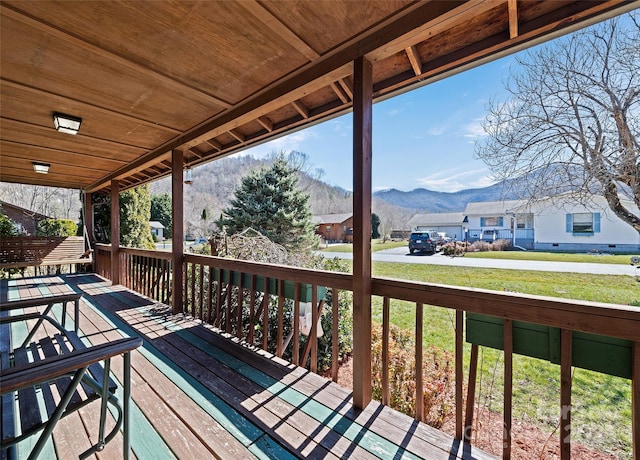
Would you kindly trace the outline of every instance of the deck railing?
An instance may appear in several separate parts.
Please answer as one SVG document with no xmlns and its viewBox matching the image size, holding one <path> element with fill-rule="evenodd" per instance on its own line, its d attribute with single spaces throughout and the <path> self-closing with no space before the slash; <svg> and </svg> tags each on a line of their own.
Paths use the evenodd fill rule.
<svg viewBox="0 0 640 460">
<path fill-rule="evenodd" d="M 463 402 L 465 319 L 469 314 L 493 319 L 499 326 L 498 348 L 504 349 L 504 458 L 510 457 L 513 381 L 514 330 L 522 323 L 557 329 L 561 385 L 559 398 L 561 445 L 562 458 L 569 458 L 571 422 L 571 367 L 576 363 L 572 351 L 573 336 L 587 333 L 623 341 L 629 349 L 626 365 L 632 381 L 633 447 L 637 459 L 640 440 L 640 310 L 634 307 L 492 291 L 382 278 L 373 278 L 372 295 L 382 299 L 382 331 L 388 331 L 395 301 L 409 302 L 415 306 L 416 395 L 414 401 L 416 419 L 423 420 L 422 399 L 423 351 L 422 347 L 423 315 L 425 308 L 442 307 L 454 311 L 456 435 L 458 439 L 470 440 L 473 415 L 475 379 L 478 357 L 478 343 L 472 344 L 471 349 L 467 402 Z M 349 274 L 311 270 L 206 256 L 185 254 L 183 268 L 184 281 L 182 311 L 251 344 L 316 371 L 317 364 L 317 325 L 323 308 L 325 292 L 330 292 L 332 320 L 332 356 L 338 356 L 338 298 L 351 290 L 352 278 Z M 126 285 L 159 300 L 169 291 L 170 277 L 164 273 L 170 270 L 169 253 L 121 249 L 121 277 Z M 382 403 L 389 402 L 389 350 L 388 333 L 383 333 Z M 302 335 L 300 311 L 303 306 L 312 306 L 307 339 Z M 105 262 L 98 247 L 96 261 L 98 272 L 104 276 L 109 270 L 100 266 Z M 337 379 L 338 363 L 334 358 L 330 367 L 333 379 Z M 277 324 L 273 337 L 266 333 L 273 321 Z"/>
</svg>

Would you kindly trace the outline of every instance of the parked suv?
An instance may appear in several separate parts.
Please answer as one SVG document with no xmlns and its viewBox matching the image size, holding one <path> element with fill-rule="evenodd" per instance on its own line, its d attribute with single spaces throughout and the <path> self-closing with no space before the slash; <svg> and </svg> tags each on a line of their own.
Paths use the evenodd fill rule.
<svg viewBox="0 0 640 460">
<path fill-rule="evenodd" d="M 409 250 L 412 255 L 416 251 L 430 253 L 435 253 L 440 245 L 441 237 L 435 230 L 431 230 L 427 231 L 417 231 L 411 233 L 409 241 Z"/>
</svg>

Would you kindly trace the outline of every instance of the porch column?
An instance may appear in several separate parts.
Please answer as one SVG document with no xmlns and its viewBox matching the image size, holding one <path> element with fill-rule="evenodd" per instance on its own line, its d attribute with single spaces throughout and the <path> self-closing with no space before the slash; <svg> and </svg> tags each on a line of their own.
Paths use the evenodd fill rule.
<svg viewBox="0 0 640 460">
<path fill-rule="evenodd" d="M 371 372 L 371 218 L 372 182 L 372 63 L 363 57 L 359 57 L 354 62 L 353 109 L 353 220 L 353 396 L 354 405 L 362 410 L 371 401 L 372 395 Z"/>
<path fill-rule="evenodd" d="M 172 286 L 172 309 L 174 314 L 182 313 L 183 285 L 183 254 L 184 228 L 183 205 L 183 169 L 184 163 L 183 152 L 178 150 L 172 150 L 172 226 L 173 230 L 172 239 L 172 265 L 173 269 Z"/>
<path fill-rule="evenodd" d="M 86 230 L 87 236 L 89 242 L 93 243 L 94 239 L 93 228 L 93 223 L 94 215 L 93 217 L 92 197 L 92 193 L 88 192 L 84 192 L 84 222 Z"/>
<path fill-rule="evenodd" d="M 111 278 L 112 284 L 120 284 L 119 246 L 120 244 L 120 207 L 119 203 L 120 183 L 118 180 L 112 180 L 111 183 Z"/>
</svg>

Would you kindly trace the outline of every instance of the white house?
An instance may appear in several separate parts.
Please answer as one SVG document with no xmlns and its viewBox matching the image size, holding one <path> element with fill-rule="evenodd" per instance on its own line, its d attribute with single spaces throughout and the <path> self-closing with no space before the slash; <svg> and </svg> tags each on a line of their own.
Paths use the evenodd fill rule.
<svg viewBox="0 0 640 460">
<path fill-rule="evenodd" d="M 505 200 L 503 201 L 479 202 L 468 203 L 464 211 L 466 222 L 466 240 L 473 242 L 480 240 L 491 242 L 500 239 L 510 239 L 515 246 L 520 246 L 526 249 L 534 249 L 534 217 L 526 200 Z"/>
<path fill-rule="evenodd" d="M 547 199 L 534 204 L 535 234 L 535 249 L 549 251 L 555 250 L 562 251 L 588 251 L 633 253 L 640 251 L 640 236 L 637 231 L 618 217 L 610 210 L 604 197 L 597 196 L 591 197 L 591 203 L 587 205 L 582 205 L 565 197 L 560 202 L 556 199 Z M 623 201 L 624 206 L 632 212 L 638 214 L 638 208 L 630 201 Z"/>
<path fill-rule="evenodd" d="M 527 249 L 547 251 L 566 251 L 640 253 L 640 235 L 629 225 L 616 216 L 609 208 L 604 197 L 593 196 L 588 205 L 580 204 L 568 194 L 561 196 L 539 200 L 531 204 L 524 200 L 512 200 L 468 203 L 463 213 L 443 213 L 417 214 L 408 222 L 412 229 L 434 229 L 438 231 L 446 231 L 452 235 L 457 232 L 448 229 L 461 223 L 462 237 L 457 238 L 473 242 L 480 240 L 491 242 L 500 239 L 510 239 L 514 245 Z M 631 201 L 623 201 L 624 206 L 636 214 L 640 211 Z"/>
<path fill-rule="evenodd" d="M 164 236 L 163 232 L 165 228 L 165 226 L 161 223 L 157 221 L 149 221 L 150 226 L 152 235 L 155 235 L 159 240 L 163 240 Z"/>
</svg>

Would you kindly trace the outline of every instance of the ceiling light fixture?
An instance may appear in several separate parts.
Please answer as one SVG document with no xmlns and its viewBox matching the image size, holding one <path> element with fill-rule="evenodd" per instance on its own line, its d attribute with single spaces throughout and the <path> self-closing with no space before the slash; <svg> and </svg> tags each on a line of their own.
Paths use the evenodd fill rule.
<svg viewBox="0 0 640 460">
<path fill-rule="evenodd" d="M 53 112 L 53 120 L 55 129 L 60 132 L 75 135 L 78 133 L 82 120 L 81 118 L 77 117 L 56 112 Z"/>
<path fill-rule="evenodd" d="M 190 166 L 187 166 L 186 170 L 185 171 L 184 183 L 187 184 L 191 184 L 193 183 L 192 170 Z"/>
<path fill-rule="evenodd" d="M 47 174 L 48 173 L 50 168 L 50 164 L 44 163 L 34 162 L 32 163 L 34 171 L 37 173 L 43 174 Z"/>
</svg>

